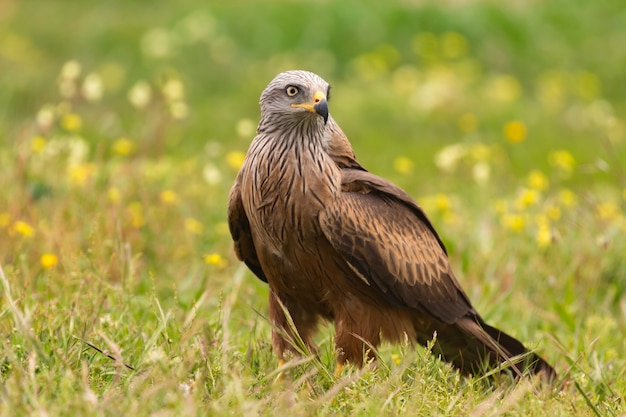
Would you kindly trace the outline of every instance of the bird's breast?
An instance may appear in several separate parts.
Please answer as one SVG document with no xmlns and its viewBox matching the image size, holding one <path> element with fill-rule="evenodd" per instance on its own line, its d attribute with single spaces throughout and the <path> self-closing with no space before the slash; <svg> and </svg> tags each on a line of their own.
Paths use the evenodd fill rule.
<svg viewBox="0 0 626 417">
<path fill-rule="evenodd" d="M 249 156 L 242 180 L 242 193 L 247 194 L 243 199 L 247 216 L 256 239 L 263 239 L 264 245 L 272 247 L 274 252 L 285 252 L 284 247 L 292 245 L 307 247 L 307 242 L 321 235 L 318 222 L 318 213 L 335 199 L 340 191 L 340 174 L 328 156 L 320 150 L 320 155 L 304 147 L 294 146 L 290 148 L 275 150 L 271 152 L 261 152 Z"/>
</svg>

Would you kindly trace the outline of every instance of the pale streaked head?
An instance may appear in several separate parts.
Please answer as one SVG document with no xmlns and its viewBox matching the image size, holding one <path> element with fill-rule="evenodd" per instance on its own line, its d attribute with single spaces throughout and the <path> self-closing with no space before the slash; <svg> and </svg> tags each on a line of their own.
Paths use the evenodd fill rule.
<svg viewBox="0 0 626 417">
<path fill-rule="evenodd" d="M 330 86 L 327 82 L 317 75 L 307 71 L 293 70 L 278 74 L 268 85 L 263 92 L 260 100 L 262 120 L 273 120 L 280 119 L 285 122 L 285 118 L 298 122 L 305 118 L 323 120 L 324 124 L 328 121 L 329 114 L 328 109 L 328 102 Z"/>
</svg>

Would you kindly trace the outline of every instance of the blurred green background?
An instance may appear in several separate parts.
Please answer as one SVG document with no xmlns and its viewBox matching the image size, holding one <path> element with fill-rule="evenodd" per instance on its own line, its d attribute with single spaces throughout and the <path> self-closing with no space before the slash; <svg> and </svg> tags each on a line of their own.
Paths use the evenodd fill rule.
<svg viewBox="0 0 626 417">
<path fill-rule="evenodd" d="M 431 154 L 443 144 L 461 141 L 465 133 L 457 127 L 460 116 L 469 112 L 476 116 L 480 138 L 490 144 L 502 138 L 502 126 L 510 119 L 521 119 L 528 127 L 528 139 L 522 151 L 527 158 L 537 158 L 546 149 L 565 146 L 586 164 L 604 157 L 602 145 L 607 137 L 622 141 L 624 134 L 626 43 L 626 11 L 618 1 L 523 1 L 507 3 L 472 1 L 449 2 L 299 1 L 164 2 L 122 1 L 3 1 L 0 18 L 0 129 L 4 145 L 10 145 L 42 106 L 59 101 L 59 75 L 63 63 L 75 59 L 82 67 L 82 75 L 95 73 L 103 83 L 103 99 L 83 110 L 89 127 L 89 117 L 109 117 L 108 129 L 92 129 L 84 138 L 93 144 L 127 134 L 140 141 L 153 141 L 145 125 L 155 122 L 148 117 L 142 120 L 124 100 L 129 89 L 140 79 L 158 87 L 171 77 L 182 81 L 189 116 L 175 126 L 167 126 L 163 152 L 188 156 L 201 152 L 206 142 L 214 139 L 229 148 L 245 149 L 251 135 L 237 135 L 237 123 L 242 119 L 258 120 L 258 94 L 278 71 L 300 67 L 318 73 L 334 86 L 331 112 L 348 133 L 365 164 L 388 164 L 399 149 L 419 161 L 417 170 L 432 170 Z M 522 170 L 513 155 L 513 170 Z M 545 166 L 544 157 L 536 163 Z"/>
</svg>

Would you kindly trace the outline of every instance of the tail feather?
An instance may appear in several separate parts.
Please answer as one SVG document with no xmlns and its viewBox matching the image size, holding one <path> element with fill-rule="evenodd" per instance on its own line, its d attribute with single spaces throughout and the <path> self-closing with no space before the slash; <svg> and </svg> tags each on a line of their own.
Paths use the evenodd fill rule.
<svg viewBox="0 0 626 417">
<path fill-rule="evenodd" d="M 450 362 L 463 373 L 470 374 L 481 374 L 487 371 L 486 367 L 491 369 L 500 367 L 504 370 L 509 369 L 517 376 L 521 376 L 526 372 L 541 375 L 546 381 L 554 381 L 557 375 L 553 367 L 540 357 L 526 348 L 521 342 L 509 335 L 487 324 L 478 316 L 464 316 L 451 325 L 446 325 L 437 329 L 435 352 L 440 354 L 444 360 Z"/>
</svg>

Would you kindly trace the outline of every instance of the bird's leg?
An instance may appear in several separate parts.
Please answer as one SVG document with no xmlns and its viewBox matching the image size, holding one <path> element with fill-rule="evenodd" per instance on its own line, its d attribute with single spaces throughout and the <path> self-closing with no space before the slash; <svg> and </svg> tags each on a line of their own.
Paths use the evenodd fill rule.
<svg viewBox="0 0 626 417">
<path fill-rule="evenodd" d="M 338 361 L 336 364 L 336 368 L 334 374 L 335 377 L 338 378 L 341 376 L 341 373 L 344 366 L 344 364 Z"/>
<path fill-rule="evenodd" d="M 313 333 L 317 326 L 318 319 L 317 316 L 309 313 L 302 307 L 293 303 L 283 302 L 270 286 L 269 301 L 269 306 L 270 318 L 273 326 L 272 335 L 273 347 L 279 358 L 279 366 L 285 365 L 285 353 L 289 352 L 293 354 L 299 355 L 311 353 L 316 354 L 318 350 L 313 340 Z"/>
</svg>

